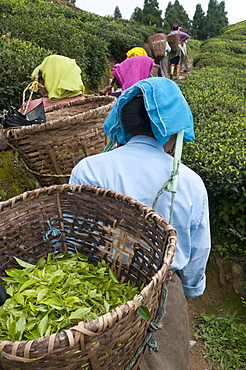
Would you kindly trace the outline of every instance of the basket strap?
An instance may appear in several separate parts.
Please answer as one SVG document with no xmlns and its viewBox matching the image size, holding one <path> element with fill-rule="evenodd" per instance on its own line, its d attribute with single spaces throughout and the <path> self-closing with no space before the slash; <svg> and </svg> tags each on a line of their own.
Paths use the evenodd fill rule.
<svg viewBox="0 0 246 370">
<path fill-rule="evenodd" d="M 171 175 L 159 190 L 153 202 L 152 208 L 155 209 L 156 207 L 157 202 L 161 194 L 165 191 L 172 192 L 172 196 L 170 212 L 169 223 L 170 224 L 172 223 L 172 219 L 174 203 L 175 194 L 177 191 L 178 182 L 179 174 L 179 167 L 181 160 L 183 142 L 184 130 L 180 130 L 182 131 L 178 132 L 175 147 L 175 151 L 173 163 L 173 169 Z"/>
<path fill-rule="evenodd" d="M 106 152 L 110 151 L 115 144 L 115 142 L 111 140 L 106 144 L 106 145 L 103 150 L 102 152 L 104 152 L 102 153 Z"/>
</svg>

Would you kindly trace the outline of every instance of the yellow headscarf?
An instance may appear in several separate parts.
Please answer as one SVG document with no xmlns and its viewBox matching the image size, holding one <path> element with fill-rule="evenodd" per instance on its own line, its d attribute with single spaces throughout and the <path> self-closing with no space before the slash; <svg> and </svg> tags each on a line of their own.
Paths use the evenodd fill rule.
<svg viewBox="0 0 246 370">
<path fill-rule="evenodd" d="M 73 97 L 83 94 L 84 90 L 84 85 L 81 78 L 81 69 L 76 63 L 75 59 L 71 59 L 67 57 L 59 55 L 51 55 L 46 57 L 40 65 L 36 67 L 32 73 L 32 79 L 34 79 L 39 71 L 45 82 L 45 87 L 48 92 L 48 97 L 51 102 L 57 101 L 61 99 Z"/>
<path fill-rule="evenodd" d="M 135 47 L 131 49 L 126 53 L 127 57 L 127 58 L 131 58 L 132 57 L 141 55 L 148 56 L 147 52 L 141 47 Z"/>
</svg>

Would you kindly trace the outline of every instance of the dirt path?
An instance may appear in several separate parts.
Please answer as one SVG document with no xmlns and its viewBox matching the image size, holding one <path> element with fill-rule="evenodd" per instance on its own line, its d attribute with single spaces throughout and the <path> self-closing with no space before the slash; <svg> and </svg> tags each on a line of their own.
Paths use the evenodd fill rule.
<svg viewBox="0 0 246 370">
<path fill-rule="evenodd" d="M 191 343 L 190 350 L 190 370 L 205 370 L 216 369 L 216 367 L 212 367 L 212 364 L 204 360 L 202 355 L 205 351 L 204 349 L 202 340 L 197 340 L 195 336 L 195 329 L 194 327 L 196 320 L 195 318 L 198 313 L 195 304 L 195 298 L 189 302 L 189 309 L 190 331 L 190 345 Z"/>
</svg>

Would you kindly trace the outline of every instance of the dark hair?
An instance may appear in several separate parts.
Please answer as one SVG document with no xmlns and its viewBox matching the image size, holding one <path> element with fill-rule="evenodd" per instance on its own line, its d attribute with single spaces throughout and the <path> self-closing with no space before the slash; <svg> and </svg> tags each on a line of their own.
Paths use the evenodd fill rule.
<svg viewBox="0 0 246 370">
<path fill-rule="evenodd" d="M 122 124 L 125 130 L 129 132 L 132 136 L 141 135 L 149 135 L 153 136 L 153 134 L 149 117 L 144 104 L 143 95 L 135 97 L 128 103 L 122 108 L 121 119 L 122 117 Z"/>
</svg>

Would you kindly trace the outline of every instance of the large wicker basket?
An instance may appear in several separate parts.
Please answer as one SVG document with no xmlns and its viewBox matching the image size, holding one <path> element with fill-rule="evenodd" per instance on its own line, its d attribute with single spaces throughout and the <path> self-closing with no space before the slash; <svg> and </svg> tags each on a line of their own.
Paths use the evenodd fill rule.
<svg viewBox="0 0 246 370">
<path fill-rule="evenodd" d="M 63 253 L 74 249 L 74 242 L 78 251 L 89 257 L 89 262 L 95 264 L 102 259 L 108 261 L 121 282 L 129 281 L 138 287 L 144 282 L 145 288 L 130 301 L 90 322 L 81 322 L 76 326 L 52 335 L 31 341 L 14 342 L 8 341 L 0 342 L 0 370 L 68 369 L 97 370 L 137 369 L 142 356 L 134 358 L 143 344 L 147 334 L 149 325 L 155 318 L 163 288 L 163 282 L 172 260 L 176 243 L 176 231 L 162 217 L 149 207 L 127 196 L 112 191 L 86 185 L 79 186 L 63 184 L 30 191 L 4 202 L 0 202 L 0 256 L 2 269 L 18 268 L 14 256 L 30 263 L 36 263 L 40 257 L 54 251 L 56 236 L 45 242 L 43 237 L 49 230 L 50 224 L 61 232 L 60 246 L 55 245 L 58 251 Z M 144 303 L 152 313 L 151 321 L 142 318 L 136 313 L 137 308 Z M 130 361 L 134 364 L 129 367 Z"/>
<path fill-rule="evenodd" d="M 39 125 L 24 126 L 20 128 L 11 128 L 2 130 L 3 138 L 17 151 L 24 162 L 27 168 L 31 170 L 41 186 L 46 186 L 67 183 L 72 169 L 80 160 L 86 156 L 101 153 L 107 142 L 107 138 L 103 130 L 103 123 L 111 109 L 115 101 L 115 97 L 109 96 L 89 96 L 84 100 L 77 100 L 60 104 L 45 108 L 47 122 Z"/>
<path fill-rule="evenodd" d="M 160 60 L 164 58 L 166 53 L 166 44 L 167 36 L 163 33 L 155 33 L 157 34 L 148 37 L 147 42 L 149 45 L 151 52 L 151 53 L 156 60 Z"/>
<path fill-rule="evenodd" d="M 180 38 L 180 34 L 178 32 L 177 34 L 167 35 L 167 40 L 170 46 L 172 51 L 176 51 L 178 50 Z"/>
</svg>

